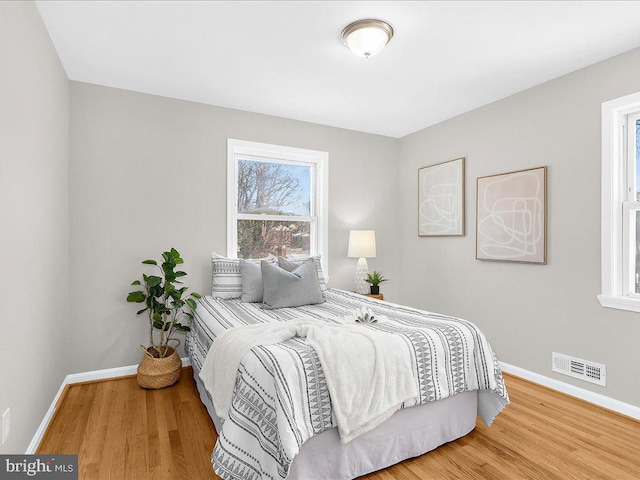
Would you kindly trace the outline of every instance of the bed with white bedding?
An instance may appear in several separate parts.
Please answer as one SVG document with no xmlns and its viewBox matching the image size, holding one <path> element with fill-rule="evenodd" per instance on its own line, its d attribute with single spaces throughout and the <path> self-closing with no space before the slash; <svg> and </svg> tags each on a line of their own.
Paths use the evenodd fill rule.
<svg viewBox="0 0 640 480">
<path fill-rule="evenodd" d="M 509 401 L 500 371 L 490 346 L 481 332 L 471 322 L 372 299 L 336 289 L 324 291 L 325 303 L 266 311 L 259 304 L 242 302 L 237 299 L 202 298 L 187 338 L 186 346 L 201 397 L 213 419 L 219 436 L 212 458 L 215 472 L 224 479 L 322 478 L 327 479 L 352 478 L 421 454 L 467 433 L 474 428 L 476 412 L 488 425 Z M 346 316 L 365 304 L 378 316 L 387 317 L 386 321 L 362 326 L 397 336 L 408 344 L 418 394 L 382 425 L 344 445 L 338 440 L 326 378 L 317 354 L 302 338 L 296 337 L 274 345 L 254 347 L 243 359 L 238 370 L 233 397 L 227 420 L 222 423 L 216 415 L 199 375 L 206 356 L 215 338 L 226 329 L 246 325 L 310 318 L 336 325 L 341 324 Z"/>
</svg>

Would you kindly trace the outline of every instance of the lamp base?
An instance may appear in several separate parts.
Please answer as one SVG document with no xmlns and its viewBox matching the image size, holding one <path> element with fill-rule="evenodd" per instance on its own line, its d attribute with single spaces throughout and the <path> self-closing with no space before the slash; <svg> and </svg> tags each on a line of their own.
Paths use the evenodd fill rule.
<svg viewBox="0 0 640 480">
<path fill-rule="evenodd" d="M 366 258 L 359 258 L 357 263 L 355 277 L 355 291 L 360 294 L 365 294 L 369 293 L 369 284 L 365 280 L 368 273 L 368 266 Z"/>
</svg>

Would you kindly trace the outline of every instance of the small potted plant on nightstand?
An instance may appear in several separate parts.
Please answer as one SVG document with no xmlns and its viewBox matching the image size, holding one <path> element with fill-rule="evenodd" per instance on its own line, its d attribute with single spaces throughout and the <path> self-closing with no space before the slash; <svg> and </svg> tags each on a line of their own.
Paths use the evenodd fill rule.
<svg viewBox="0 0 640 480">
<path fill-rule="evenodd" d="M 145 355 L 138 367 L 137 381 L 144 388 L 158 389 L 172 385 L 177 382 L 181 375 L 182 363 L 175 349 L 180 344 L 180 340 L 172 337 L 178 332 L 186 332 L 190 330 L 188 326 L 181 323 L 183 319 L 190 319 L 197 305 L 195 300 L 202 297 L 197 293 L 193 292 L 186 296 L 187 287 L 179 288 L 175 285 L 182 283 L 177 279 L 187 276 L 186 272 L 174 270 L 183 261 L 178 251 L 173 248 L 162 253 L 163 261 L 160 266 L 155 260 L 144 260 L 142 264 L 155 266 L 159 271 L 158 275 L 142 275 L 142 281 L 136 280 L 131 284 L 144 289 L 128 293 L 127 302 L 144 303 L 145 307 L 137 312 L 138 315 L 146 313 L 149 320 L 149 347 L 140 346 Z M 155 330 L 159 330 L 159 342 L 155 341 Z M 178 342 L 173 346 L 168 346 L 171 341 Z"/>
<path fill-rule="evenodd" d="M 375 270 L 372 274 L 370 273 L 366 275 L 365 281 L 370 284 L 370 293 L 373 295 L 379 295 L 379 285 L 384 282 L 389 281 L 381 274 L 383 273 Z"/>
</svg>

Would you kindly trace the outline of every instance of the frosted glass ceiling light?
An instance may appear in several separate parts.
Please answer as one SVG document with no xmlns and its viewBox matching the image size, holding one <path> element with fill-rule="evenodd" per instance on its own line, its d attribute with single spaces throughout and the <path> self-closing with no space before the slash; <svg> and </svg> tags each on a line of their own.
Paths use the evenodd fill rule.
<svg viewBox="0 0 640 480">
<path fill-rule="evenodd" d="M 391 39 L 394 33 L 393 28 L 387 23 L 380 20 L 369 19 L 365 20 L 360 20 L 350 24 L 342 31 L 341 38 L 344 44 L 355 54 L 367 58 L 381 51 Z"/>
</svg>

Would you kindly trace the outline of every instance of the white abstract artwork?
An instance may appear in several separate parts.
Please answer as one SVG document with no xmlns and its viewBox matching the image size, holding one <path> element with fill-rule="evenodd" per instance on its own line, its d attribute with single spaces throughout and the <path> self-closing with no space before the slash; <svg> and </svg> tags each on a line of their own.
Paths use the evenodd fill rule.
<svg viewBox="0 0 640 480">
<path fill-rule="evenodd" d="M 464 157 L 451 161 L 419 169 L 418 236 L 435 236 L 464 235 L 464 180 L 465 174 Z"/>
<path fill-rule="evenodd" d="M 546 183 L 547 171 L 546 166 L 532 169 L 479 178 L 477 180 L 477 216 L 476 259 L 492 260 L 546 264 Z"/>
</svg>

